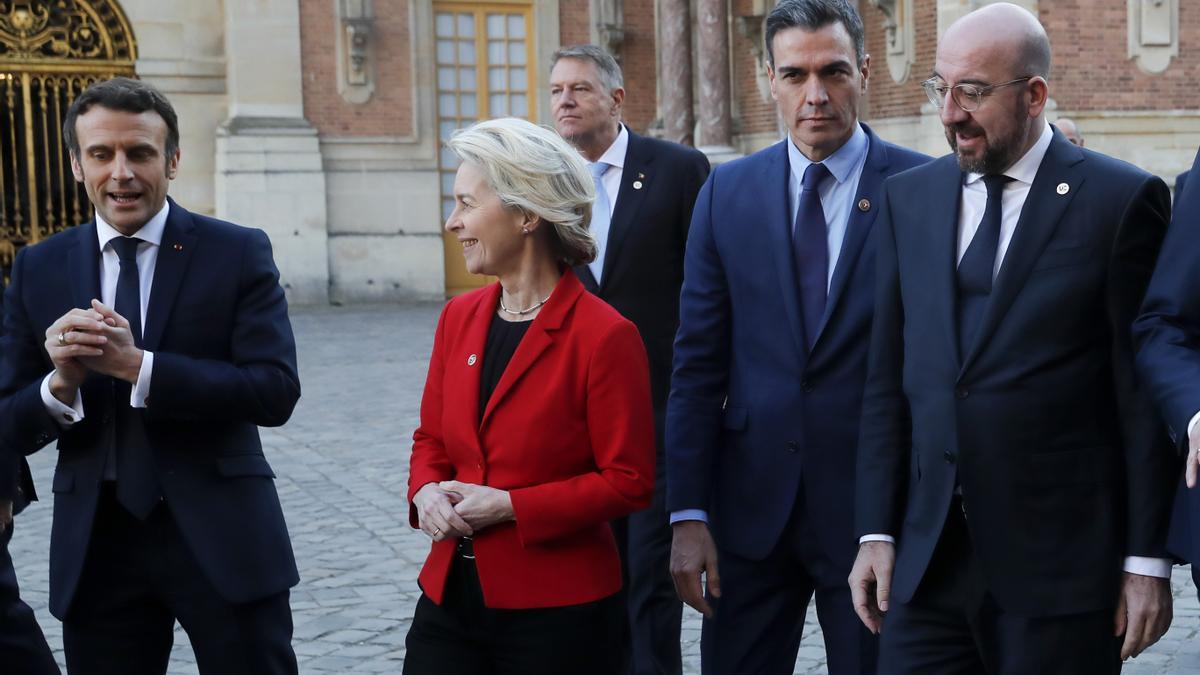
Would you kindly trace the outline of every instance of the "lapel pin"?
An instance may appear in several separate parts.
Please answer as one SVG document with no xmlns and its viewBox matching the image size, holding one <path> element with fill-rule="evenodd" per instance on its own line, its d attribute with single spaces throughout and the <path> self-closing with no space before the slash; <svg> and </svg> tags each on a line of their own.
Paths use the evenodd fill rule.
<svg viewBox="0 0 1200 675">
<path fill-rule="evenodd" d="M 1070 191 L 1070 186 L 1066 182 L 1058 183 L 1057 190 L 1057 194 L 1061 195 L 1065 195 Z"/>
<path fill-rule="evenodd" d="M 469 366 L 473 366 L 477 362 L 477 358 L 476 354 L 472 354 L 468 357 L 467 361 L 467 365 Z"/>
<path fill-rule="evenodd" d="M 638 180 L 634 181 L 632 185 L 635 190 L 639 190 L 642 189 L 643 185 L 642 181 Z"/>
<path fill-rule="evenodd" d="M 857 205 L 858 209 L 862 212 L 866 212 L 870 210 L 871 206 L 869 199 L 863 198 L 858 201 Z"/>
<path fill-rule="evenodd" d="M 639 179 L 643 179 L 645 178 L 645 174 L 640 172 L 638 173 L 638 177 Z"/>
<path fill-rule="evenodd" d="M 173 245 L 173 249 L 176 251 L 180 251 L 184 250 L 182 245 L 177 243 Z"/>
</svg>

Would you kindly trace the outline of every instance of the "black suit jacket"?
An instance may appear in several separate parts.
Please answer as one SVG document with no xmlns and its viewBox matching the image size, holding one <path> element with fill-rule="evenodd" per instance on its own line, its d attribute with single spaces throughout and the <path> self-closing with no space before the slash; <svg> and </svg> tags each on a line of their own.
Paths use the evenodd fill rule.
<svg viewBox="0 0 1200 675">
<path fill-rule="evenodd" d="M 709 163 L 704 154 L 690 147 L 638 135 L 627 129 L 629 137 L 621 183 L 611 221 L 600 284 L 586 265 L 575 266 L 576 274 L 587 289 L 603 299 L 639 329 L 649 358 L 653 402 L 658 418 L 664 409 L 669 390 L 672 358 L 672 344 L 678 324 L 679 294 L 683 279 L 684 251 L 696 196 L 709 172 Z"/>
<path fill-rule="evenodd" d="M 971 539 L 993 597 L 1006 612 L 1027 616 L 1058 615 L 1111 608 L 1116 598 L 1124 555 L 1163 557 L 1174 463 L 1149 399 L 1136 383 L 1130 330 L 1166 229 L 1170 198 L 1164 182 L 1134 166 L 1073 146 L 1056 131 L 1028 196 L 973 344 L 961 363 L 958 356 L 955 275 L 961 172 L 953 155 L 891 178 L 885 186 L 886 206 L 878 224 L 878 289 L 858 462 L 857 533 L 886 533 L 898 538 L 893 599 L 908 602 L 924 574 L 947 515 L 956 482 L 961 485 Z"/>
<path fill-rule="evenodd" d="M 27 462 L 21 454 L 8 448 L 0 440 L 0 502 L 8 501 L 13 503 L 14 512 L 19 512 L 32 501 L 36 501 L 36 494 Z M 0 278 L 0 316 L 3 316 L 4 298 L 4 282 Z M 3 325 L 0 323 L 0 335 L 3 335 Z"/>
<path fill-rule="evenodd" d="M 1178 206 L 1180 197 L 1185 188 L 1190 171 L 1181 172 L 1176 178 L 1174 189 L 1174 206 Z"/>
<path fill-rule="evenodd" d="M 270 467 L 263 454 L 257 426 L 278 426 L 288 419 L 300 394 L 293 336 L 269 241 L 264 233 L 190 213 L 172 202 L 157 260 L 143 336 L 144 347 L 155 354 L 147 405 L 142 413 L 158 480 L 171 514 L 211 584 L 229 601 L 239 603 L 269 596 L 295 585 L 298 575 Z M 81 389 L 85 418 L 64 431 L 47 413 L 40 396 L 40 382 L 53 368 L 43 347 L 45 328 L 73 307 L 85 308 L 100 295 L 100 256 L 95 222 L 78 226 L 21 251 L 15 261 L 4 314 L 5 333 L 0 371 L 0 418 L 9 447 L 28 455 L 57 437 L 59 456 L 52 487 L 55 495 L 50 558 L 50 609 L 57 618 L 65 617 L 84 566 L 99 495 L 105 456 L 111 443 L 111 423 L 115 402 L 111 378 L 92 374 Z"/>
</svg>

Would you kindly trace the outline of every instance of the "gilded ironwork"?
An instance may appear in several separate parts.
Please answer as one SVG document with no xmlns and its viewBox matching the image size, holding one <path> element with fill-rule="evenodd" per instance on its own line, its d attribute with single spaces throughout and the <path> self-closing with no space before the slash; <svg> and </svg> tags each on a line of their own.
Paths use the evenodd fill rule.
<svg viewBox="0 0 1200 675">
<path fill-rule="evenodd" d="M 133 76 L 137 48 L 128 20 L 116 2 L 75 0 L 0 0 L 0 268 L 7 273 L 17 250 L 91 217 L 92 210 L 83 187 L 74 180 L 67 148 L 61 138 L 62 118 L 77 95 L 91 83 L 119 75 Z"/>
</svg>

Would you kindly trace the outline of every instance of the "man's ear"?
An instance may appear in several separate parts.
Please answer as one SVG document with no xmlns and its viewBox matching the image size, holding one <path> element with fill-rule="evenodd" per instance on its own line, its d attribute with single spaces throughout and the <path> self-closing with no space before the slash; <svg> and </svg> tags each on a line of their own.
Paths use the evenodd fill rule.
<svg viewBox="0 0 1200 675">
<path fill-rule="evenodd" d="M 74 151 L 70 151 L 69 153 L 72 172 L 74 177 L 77 182 L 82 183 L 84 180 L 84 176 L 82 168 Z"/>
</svg>

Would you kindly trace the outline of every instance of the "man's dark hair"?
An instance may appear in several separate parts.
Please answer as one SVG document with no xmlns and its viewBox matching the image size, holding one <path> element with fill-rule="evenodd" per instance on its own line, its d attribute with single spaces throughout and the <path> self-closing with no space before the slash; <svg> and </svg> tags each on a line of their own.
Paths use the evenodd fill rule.
<svg viewBox="0 0 1200 675">
<path fill-rule="evenodd" d="M 773 39 L 779 31 L 796 27 L 809 31 L 813 31 L 835 23 L 841 23 L 853 42 L 858 66 L 862 67 L 865 56 L 865 40 L 863 24 L 858 11 L 846 0 L 782 0 L 767 17 L 764 40 L 769 63 L 774 67 Z"/>
<path fill-rule="evenodd" d="M 112 110 L 133 113 L 153 111 L 163 119 L 168 129 L 165 148 L 167 162 L 174 155 L 179 146 L 179 134 L 177 116 L 172 106 L 165 96 L 151 85 L 139 80 L 123 77 L 119 77 L 95 83 L 81 93 L 68 109 L 63 124 L 63 138 L 71 154 L 78 159 L 81 151 L 76 130 L 76 119 L 95 105 Z"/>
</svg>

